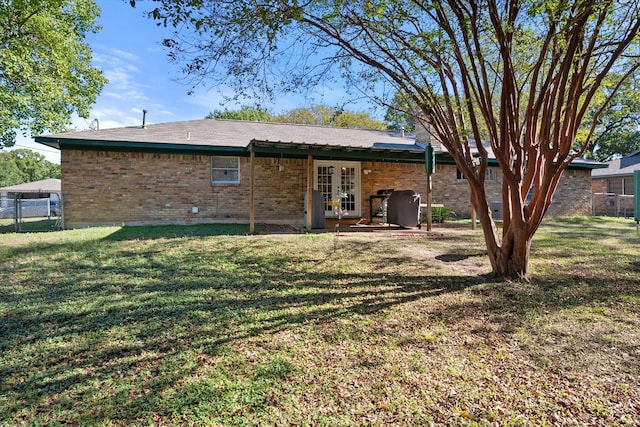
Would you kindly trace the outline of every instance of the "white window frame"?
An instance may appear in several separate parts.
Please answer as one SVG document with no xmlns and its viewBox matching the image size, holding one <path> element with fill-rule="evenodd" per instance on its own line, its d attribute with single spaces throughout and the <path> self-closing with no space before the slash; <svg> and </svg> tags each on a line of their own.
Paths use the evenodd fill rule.
<svg viewBox="0 0 640 427">
<path fill-rule="evenodd" d="M 354 168 L 355 177 L 354 190 L 354 204 L 355 210 L 349 211 L 348 215 L 351 217 L 355 217 L 359 218 L 361 215 L 362 197 L 361 190 L 361 166 L 360 162 L 354 161 L 324 160 L 314 160 L 314 189 L 319 190 L 318 179 L 318 168 L 323 166 L 325 167 L 334 166 L 334 180 L 332 180 L 332 196 L 335 196 L 337 190 L 340 186 L 340 176 L 342 167 Z M 325 210 L 325 217 L 335 217 L 336 215 L 333 208 Z"/>
<path fill-rule="evenodd" d="M 234 156 L 211 156 L 210 165 L 210 180 L 212 184 L 240 184 L 240 157 Z M 237 179 L 221 180 L 214 180 L 214 170 L 221 171 L 233 171 L 237 173 Z M 214 167 L 214 158 L 236 159 L 236 167 Z"/>
</svg>

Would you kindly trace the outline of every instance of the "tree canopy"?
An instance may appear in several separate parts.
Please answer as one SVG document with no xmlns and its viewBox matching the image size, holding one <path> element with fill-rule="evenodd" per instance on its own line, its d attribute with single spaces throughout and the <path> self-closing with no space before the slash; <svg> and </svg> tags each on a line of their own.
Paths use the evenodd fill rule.
<svg viewBox="0 0 640 427">
<path fill-rule="evenodd" d="M 416 117 L 419 116 L 419 108 L 411 98 L 410 96 L 403 92 L 396 92 L 391 103 L 387 106 L 387 110 L 385 116 L 385 121 L 389 129 L 399 130 L 402 129 L 411 132 L 415 130 Z"/>
<path fill-rule="evenodd" d="M 256 121 L 260 122 L 265 121 L 270 121 L 273 115 L 265 108 L 258 106 L 250 106 L 244 105 L 236 110 L 230 110 L 226 108 L 223 110 L 216 109 L 204 118 L 211 119 L 241 120 L 248 121 Z"/>
<path fill-rule="evenodd" d="M 60 165 L 49 161 L 41 154 L 28 149 L 16 149 L 11 151 L 5 150 L 0 153 L 0 187 L 9 186 L 51 178 L 60 178 L 61 174 Z"/>
<path fill-rule="evenodd" d="M 354 112 L 346 111 L 342 108 L 330 107 L 322 105 L 315 105 L 317 106 L 296 108 L 279 114 L 274 114 L 262 107 L 243 106 L 237 110 L 215 110 L 205 118 L 240 120 L 272 122 L 326 126 L 337 127 L 381 130 L 387 128 L 386 124 L 374 119 L 367 112 Z"/>
<path fill-rule="evenodd" d="M 272 94 L 276 89 L 299 90 L 339 79 L 380 105 L 391 106 L 395 92 L 402 92 L 420 110 L 416 119 L 431 131 L 456 162 L 471 188 L 471 202 L 482 225 L 488 254 L 495 274 L 511 278 L 526 277 L 531 239 L 547 211 L 563 171 L 587 148 L 603 110 L 623 83 L 640 65 L 640 0 L 601 0 L 545 1 L 535 0 L 341 1 L 313 1 L 281 0 L 270 2 L 197 0 L 187 4 L 171 0 L 160 0 L 152 15 L 159 23 L 175 28 L 175 37 L 164 41 L 171 59 L 183 64 L 186 75 L 195 83 L 229 84 L 240 93 Z M 503 225 L 500 232 L 493 218 L 484 184 L 489 157 L 495 158 L 502 172 Z M 595 109 L 582 146 L 574 148 L 576 137 L 590 108 Z M 604 84 L 611 88 L 608 95 L 600 96 Z"/>
<path fill-rule="evenodd" d="M 99 10 L 92 0 L 9 0 L 0 2 L 0 105 L 0 148 L 13 145 L 17 132 L 39 134 L 46 130 L 56 132 L 66 130 L 74 113 L 81 117 L 88 117 L 90 107 L 102 89 L 106 81 L 99 70 L 91 66 L 91 51 L 85 40 L 85 34 L 99 30 L 96 21 Z"/>
<path fill-rule="evenodd" d="M 601 161 L 608 161 L 634 152 L 640 148 L 640 75 L 638 77 L 625 80 L 615 94 L 611 97 L 611 101 L 600 113 L 594 131 L 589 140 L 585 140 L 595 116 L 598 112 L 597 106 L 591 107 L 588 111 L 586 120 L 577 136 L 575 146 L 579 149 L 582 145 L 586 145 L 584 157 Z M 611 95 L 612 88 L 605 84 L 599 96 L 603 97 Z"/>
</svg>

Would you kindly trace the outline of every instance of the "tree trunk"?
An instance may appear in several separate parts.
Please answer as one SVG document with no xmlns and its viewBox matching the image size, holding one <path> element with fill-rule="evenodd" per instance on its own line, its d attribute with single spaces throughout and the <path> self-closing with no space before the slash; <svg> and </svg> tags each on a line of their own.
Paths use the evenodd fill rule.
<svg viewBox="0 0 640 427">
<path fill-rule="evenodd" d="M 517 216 L 506 220 L 503 224 L 502 236 L 499 235 L 499 231 L 491 215 L 491 211 L 482 190 L 472 200 L 482 227 L 488 255 L 494 275 L 507 280 L 516 280 L 520 281 L 527 280 L 528 264 L 533 234 L 524 219 Z M 510 215 L 514 214 L 506 207 L 505 211 Z"/>
<path fill-rule="evenodd" d="M 502 243 L 499 249 L 493 256 L 495 260 L 495 264 L 493 267 L 494 272 L 497 276 L 512 280 L 527 280 L 527 272 L 532 236 L 525 232 L 518 232 L 512 228 L 503 234 Z"/>
<path fill-rule="evenodd" d="M 508 229 L 503 231 L 501 243 L 499 242 L 497 232 L 492 230 L 496 226 L 492 226 L 493 220 L 488 217 L 488 226 L 481 220 L 488 254 L 491 264 L 493 272 L 496 276 L 509 280 L 527 280 L 528 266 L 531 245 L 532 235 L 523 228 L 519 230 L 512 226 Z"/>
</svg>

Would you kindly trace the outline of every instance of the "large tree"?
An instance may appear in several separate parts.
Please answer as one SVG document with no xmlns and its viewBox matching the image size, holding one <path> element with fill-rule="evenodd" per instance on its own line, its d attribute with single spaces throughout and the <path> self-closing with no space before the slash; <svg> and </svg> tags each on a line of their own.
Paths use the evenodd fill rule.
<svg viewBox="0 0 640 427">
<path fill-rule="evenodd" d="M 85 34 L 99 29 L 96 23 L 99 10 L 92 0 L 2 0 L 0 4 L 0 99 L 0 148 L 13 145 L 17 132 L 35 135 L 45 131 L 58 132 L 66 129 L 74 112 L 81 117 L 88 117 L 90 105 L 94 102 L 106 81 L 99 70 L 91 66 L 91 51 L 85 40 Z"/>
<path fill-rule="evenodd" d="M 577 136 L 575 146 L 579 149 L 584 143 L 586 147 L 584 157 L 601 161 L 608 161 L 618 157 L 624 156 L 640 149 L 640 75 L 625 80 L 611 98 L 611 102 L 601 112 L 597 104 L 590 108 L 587 114 L 585 122 Z M 601 89 L 599 96 L 604 97 L 610 96 L 614 87 L 604 84 Z M 598 114 L 597 124 L 593 133 L 589 134 L 591 124 L 596 114 Z M 611 76 L 615 79 L 618 76 Z"/>
<path fill-rule="evenodd" d="M 471 187 L 471 201 L 482 225 L 488 254 L 494 273 L 507 278 L 526 278 L 531 239 L 547 211 L 563 171 L 586 148 L 572 149 L 575 138 L 589 108 L 598 103 L 586 141 L 609 97 L 595 97 L 608 74 L 617 75 L 618 80 L 605 80 L 614 89 L 639 67 L 640 0 L 425 0 L 381 1 L 359 0 L 276 0 L 271 2 L 199 0 L 192 1 L 158 0 L 159 6 L 151 13 L 158 22 L 175 28 L 175 38 L 164 40 L 172 58 L 185 64 L 185 72 L 196 81 L 231 84 L 239 91 L 253 90 L 271 94 L 275 86 L 290 90 L 328 83 L 337 70 L 341 79 L 383 105 L 390 105 L 394 93 L 399 90 L 414 101 L 421 113 L 420 118 L 453 157 Z M 495 156 L 503 173 L 503 226 L 500 233 L 492 217 L 484 185 L 489 156 Z"/>
</svg>

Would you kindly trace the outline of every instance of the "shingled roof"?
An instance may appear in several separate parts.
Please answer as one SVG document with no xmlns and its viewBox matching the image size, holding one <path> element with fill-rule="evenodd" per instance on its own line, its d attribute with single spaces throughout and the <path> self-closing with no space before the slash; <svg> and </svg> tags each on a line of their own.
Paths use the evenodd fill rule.
<svg viewBox="0 0 640 427">
<path fill-rule="evenodd" d="M 224 153 L 230 155 L 248 155 L 250 148 L 258 155 L 282 155 L 290 157 L 306 157 L 309 153 L 317 158 L 339 158 L 357 160 L 424 162 L 424 145 L 416 141 L 415 136 L 399 131 L 383 131 L 278 123 L 209 119 L 165 123 L 37 136 L 35 142 L 59 149 L 99 149 L 206 154 Z M 601 163 L 576 159 L 571 167 L 590 168 L 602 167 Z M 455 164 L 446 151 L 437 148 L 439 163 Z"/>
<path fill-rule="evenodd" d="M 204 119 L 198 120 L 116 128 L 39 136 L 35 138 L 36 142 L 59 149 L 97 149 L 204 154 L 248 155 L 251 149 L 258 155 L 274 155 L 292 157 L 306 157 L 309 153 L 317 158 L 338 158 L 359 160 L 374 159 L 393 161 L 424 162 L 424 147 L 415 143 L 415 138 L 398 131 L 382 131 L 262 122 Z"/>
<path fill-rule="evenodd" d="M 281 142 L 316 145 L 331 145 L 349 147 L 370 148 L 377 142 L 405 144 L 411 139 L 402 136 L 402 132 L 392 131 L 380 131 L 304 125 L 261 122 L 204 119 L 199 120 L 153 124 L 148 124 L 144 127 L 136 126 L 39 136 L 35 139 L 41 143 L 56 147 L 57 143 L 69 141 L 91 141 L 170 144 L 205 146 L 247 147 L 252 140 L 262 141 Z"/>
<path fill-rule="evenodd" d="M 592 177 L 597 178 L 606 178 L 620 176 L 633 176 L 635 170 L 640 170 L 640 149 L 621 158 L 606 162 L 607 168 L 593 171 L 592 173 Z"/>
</svg>

